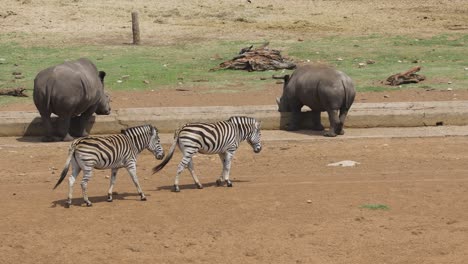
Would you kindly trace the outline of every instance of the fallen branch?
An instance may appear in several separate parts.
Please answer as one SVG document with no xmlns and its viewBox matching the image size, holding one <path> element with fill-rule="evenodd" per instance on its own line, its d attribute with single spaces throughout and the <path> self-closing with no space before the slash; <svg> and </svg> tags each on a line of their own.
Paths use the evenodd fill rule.
<svg viewBox="0 0 468 264">
<path fill-rule="evenodd" d="M 426 79 L 427 78 L 423 75 L 416 74 L 416 72 L 420 71 L 422 67 L 418 66 L 416 66 L 412 68 L 405 72 L 400 73 L 392 75 L 386 79 L 387 84 L 393 86 L 397 86 L 401 84 L 412 83 L 417 83 Z"/>
<path fill-rule="evenodd" d="M 29 96 L 23 93 L 26 89 L 26 88 L 19 87 L 17 88 L 8 88 L 0 89 L 0 95 L 5 95 L 21 97 L 27 97 Z"/>
</svg>

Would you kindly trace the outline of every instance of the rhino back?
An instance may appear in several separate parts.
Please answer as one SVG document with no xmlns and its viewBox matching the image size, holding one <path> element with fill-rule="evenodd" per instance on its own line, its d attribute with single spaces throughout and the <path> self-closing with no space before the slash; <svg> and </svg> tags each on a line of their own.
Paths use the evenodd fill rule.
<svg viewBox="0 0 468 264">
<path fill-rule="evenodd" d="M 294 96 L 303 104 L 308 106 L 312 109 L 318 111 L 324 111 L 328 109 L 340 109 L 346 101 L 346 92 L 343 86 L 343 73 L 329 67 L 321 65 L 307 65 L 301 67 L 294 72 L 288 85 L 291 94 L 288 96 Z"/>
<path fill-rule="evenodd" d="M 97 68 L 92 63 L 87 60 L 77 60 L 79 61 L 66 62 L 62 64 L 52 67 L 40 72 L 36 78 L 34 91 L 38 91 L 34 98 L 38 111 L 42 110 L 38 108 L 48 108 L 48 112 L 61 116 L 75 116 L 81 114 L 91 106 L 96 105 L 103 93 L 103 89 L 102 84 L 98 76 Z"/>
</svg>

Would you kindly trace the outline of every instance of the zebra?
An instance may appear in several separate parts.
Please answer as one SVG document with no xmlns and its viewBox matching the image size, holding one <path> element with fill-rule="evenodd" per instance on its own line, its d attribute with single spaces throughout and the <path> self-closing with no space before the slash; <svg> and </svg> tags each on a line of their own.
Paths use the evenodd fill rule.
<svg viewBox="0 0 468 264">
<path fill-rule="evenodd" d="M 104 136 L 89 136 L 76 139 L 72 142 L 69 148 L 69 153 L 64 168 L 58 181 L 53 189 L 56 189 L 67 175 L 71 161 L 72 167 L 72 173 L 69 177 L 69 189 L 68 198 L 65 207 L 69 207 L 72 202 L 72 196 L 73 186 L 76 179 L 81 170 L 83 170 L 83 177 L 81 185 L 84 201 L 88 207 L 93 205 L 88 198 L 87 189 L 87 185 L 92 175 L 93 168 L 98 169 L 111 169 L 110 186 L 108 190 L 107 202 L 112 202 L 112 192 L 116 179 L 117 172 L 119 168 L 125 167 L 132 179 L 137 189 L 142 201 L 147 200 L 140 186 L 136 172 L 136 165 L 137 155 L 146 148 L 154 154 L 157 160 L 161 160 L 164 156 L 164 152 L 159 139 L 158 130 L 154 127 L 150 125 L 143 125 L 122 130 L 120 134 Z"/>
<path fill-rule="evenodd" d="M 233 116 L 227 120 L 214 123 L 190 123 L 185 125 L 174 133 L 174 141 L 170 149 L 168 154 L 162 162 L 153 168 L 153 174 L 163 169 L 172 157 L 177 144 L 183 155 L 182 159 L 178 166 L 173 189 L 174 192 L 179 192 L 179 177 L 182 171 L 187 167 L 197 187 L 201 190 L 203 187 L 195 173 L 192 158 L 196 153 L 209 154 L 218 154 L 222 162 L 223 168 L 220 178 L 216 182 L 219 187 L 226 182 L 228 187 L 232 187 L 232 183 L 229 177 L 232 159 L 240 143 L 245 140 L 251 145 L 255 153 L 259 153 L 262 148 L 261 141 L 260 122 L 253 118 L 242 116 Z"/>
</svg>

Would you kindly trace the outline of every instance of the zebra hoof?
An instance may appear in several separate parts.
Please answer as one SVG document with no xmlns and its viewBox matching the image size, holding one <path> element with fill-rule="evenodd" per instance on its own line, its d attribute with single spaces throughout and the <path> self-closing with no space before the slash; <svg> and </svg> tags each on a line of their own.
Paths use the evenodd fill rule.
<svg viewBox="0 0 468 264">
<path fill-rule="evenodd" d="M 197 188 L 199 189 L 203 189 L 203 185 L 201 184 L 197 184 Z"/>
<path fill-rule="evenodd" d="M 86 202 L 85 202 L 87 207 L 92 207 L 92 203 L 88 201 Z"/>
<path fill-rule="evenodd" d="M 219 179 L 215 181 L 217 182 L 216 183 L 218 187 L 221 186 L 225 185 L 224 184 L 224 182 Z"/>
<path fill-rule="evenodd" d="M 109 195 L 108 194 L 107 202 L 113 202 L 113 197 Z"/>
<path fill-rule="evenodd" d="M 71 207 L 71 203 L 67 202 L 64 204 L 65 209 L 66 208 L 70 208 Z"/>
<path fill-rule="evenodd" d="M 173 192 L 180 192 L 180 189 L 178 185 L 174 185 L 173 188 Z"/>
<path fill-rule="evenodd" d="M 142 196 L 141 199 L 141 201 L 147 201 L 147 198 L 144 196 Z"/>
<path fill-rule="evenodd" d="M 229 179 L 227 182 L 227 187 L 232 187 L 233 186 L 231 181 Z"/>
</svg>

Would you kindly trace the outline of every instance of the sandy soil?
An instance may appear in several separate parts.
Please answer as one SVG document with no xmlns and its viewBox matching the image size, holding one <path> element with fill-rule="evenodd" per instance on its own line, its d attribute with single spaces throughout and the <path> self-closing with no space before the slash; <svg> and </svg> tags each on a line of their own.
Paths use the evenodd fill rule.
<svg viewBox="0 0 468 264">
<path fill-rule="evenodd" d="M 126 171 L 120 172 L 116 188 L 117 194 L 113 203 L 105 202 L 109 171 L 97 171 L 89 186 L 93 208 L 82 207 L 79 186 L 75 186 L 74 207 L 63 209 L 67 182 L 52 192 L 66 157 L 68 143 L 40 143 L 30 139 L 0 138 L 0 192 L 5 197 L 0 204 L 0 263 L 338 263 L 466 263 L 468 256 L 468 187 L 466 163 L 468 140 L 464 137 L 385 139 L 331 139 L 308 142 L 266 142 L 262 154 L 256 155 L 244 144 L 237 153 L 232 170 L 234 188 L 215 187 L 213 183 L 221 169 L 216 156 L 198 156 L 194 162 L 206 189 L 196 190 L 187 171 L 182 176 L 182 192 L 177 194 L 170 191 L 176 166 L 181 157 L 179 151 L 161 174 L 152 176 L 150 170 L 157 163 L 147 151 L 140 155 L 138 172 L 149 201 L 140 203 Z M 340 34 L 361 35 L 374 33 L 428 35 L 452 32 L 468 32 L 467 3 L 461 0 L 447 1 L 432 0 L 352 1 L 265 0 L 207 1 L 86 1 L 2 0 L 0 33 L 8 33 L 9 39 L 25 44 L 65 45 L 69 43 L 118 44 L 131 42 L 130 11 L 139 9 L 144 45 L 160 45 L 214 39 L 243 40 L 281 38 L 293 40 Z M 274 104 L 274 98 L 281 94 L 281 85 L 267 86 L 263 90 L 234 94 L 207 93 L 203 86 L 189 91 L 113 92 L 112 108 L 164 106 L 236 105 Z M 446 91 L 405 90 L 377 93 L 359 93 L 355 102 L 468 100 L 467 91 Z M 359 165 L 353 168 L 327 167 L 329 163 L 348 159 L 358 161 Z M 35 110 L 33 103 L 2 106 L 0 111 Z M 386 204 L 389 210 L 371 210 L 360 207 L 370 204 Z"/>
<path fill-rule="evenodd" d="M 143 188 L 149 201 L 141 202 L 126 171 L 121 171 L 118 178 L 114 203 L 105 202 L 109 171 L 96 171 L 89 185 L 90 198 L 94 205 L 89 208 L 80 206 L 82 198 L 79 186 L 75 186 L 73 205 L 69 210 L 63 207 L 67 192 L 67 180 L 56 191 L 51 191 L 60 174 L 67 151 L 67 143 L 40 143 L 6 138 L 0 139 L 0 191 L 4 196 L 1 204 L 0 247 L 1 263 L 85 263 L 352 263 L 465 263 L 468 258 L 467 236 L 468 226 L 468 187 L 466 162 L 468 142 L 464 137 L 443 138 L 383 139 L 328 139 L 303 142 L 266 141 L 262 153 L 255 155 L 247 144 L 243 144 L 236 155 L 232 168 L 233 188 L 217 187 L 213 184 L 221 169 L 217 156 L 196 156 L 195 167 L 205 188 L 201 191 L 195 188 L 187 170 L 181 177 L 181 193 L 170 192 L 177 164 L 181 157 L 178 150 L 173 159 L 160 174 L 151 175 L 151 168 L 158 163 L 146 150 L 139 158 L 138 171 Z M 326 164 L 342 160 L 352 160 L 360 162 L 355 168 L 330 167 Z M 369 210 L 361 207 L 370 204 L 388 205 L 388 210 Z"/>
</svg>

